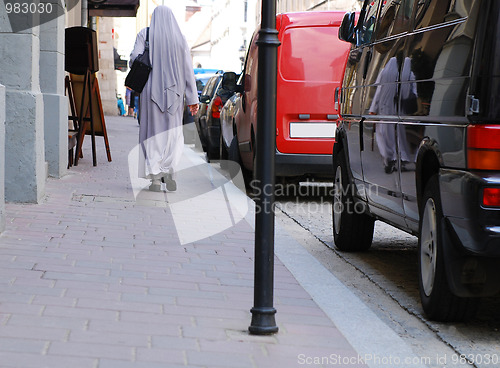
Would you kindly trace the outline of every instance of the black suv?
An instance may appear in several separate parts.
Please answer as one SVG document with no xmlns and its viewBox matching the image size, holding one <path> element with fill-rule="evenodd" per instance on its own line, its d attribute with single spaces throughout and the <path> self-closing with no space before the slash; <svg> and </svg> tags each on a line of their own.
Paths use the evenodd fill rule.
<svg viewBox="0 0 500 368">
<path fill-rule="evenodd" d="M 478 297 L 496 294 L 500 289 L 500 61 L 500 1 L 492 0 L 455 1 L 451 0 L 365 0 L 356 25 L 354 12 L 346 14 L 339 33 L 339 38 L 352 44 L 341 92 L 341 122 L 337 128 L 334 161 L 333 235 L 336 246 L 343 251 L 367 250 L 371 245 L 375 219 L 380 220 L 419 237 L 418 262 L 420 294 L 423 308 L 429 318 L 444 321 L 469 319 L 477 311 Z"/>
<path fill-rule="evenodd" d="M 227 100 L 234 94 L 234 91 L 227 90 L 222 87 L 222 78 L 234 80 L 231 84 L 235 84 L 238 76 L 232 72 L 225 72 L 220 71 L 208 80 L 204 87 L 200 97 L 200 105 L 198 113 L 195 116 L 195 122 L 203 149 L 207 154 L 208 161 L 219 158 L 221 126 L 220 125 L 220 116 L 222 108 Z"/>
</svg>

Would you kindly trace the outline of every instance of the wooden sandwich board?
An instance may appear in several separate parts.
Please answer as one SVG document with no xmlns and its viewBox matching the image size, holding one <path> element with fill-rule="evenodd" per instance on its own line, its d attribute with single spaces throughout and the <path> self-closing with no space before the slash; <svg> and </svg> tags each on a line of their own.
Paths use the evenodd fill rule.
<svg viewBox="0 0 500 368">
<path fill-rule="evenodd" d="M 82 146 L 85 135 L 90 135 L 92 142 L 93 166 L 97 165 L 95 142 L 95 136 L 103 136 L 108 160 L 112 162 L 102 105 L 98 81 L 95 74 L 88 70 L 84 75 L 74 74 L 70 73 L 66 80 L 67 82 L 67 91 L 72 115 L 68 119 L 73 121 L 75 130 L 77 131 L 77 141 L 74 161 L 74 165 L 78 166 L 78 160 L 81 156 Z"/>
</svg>

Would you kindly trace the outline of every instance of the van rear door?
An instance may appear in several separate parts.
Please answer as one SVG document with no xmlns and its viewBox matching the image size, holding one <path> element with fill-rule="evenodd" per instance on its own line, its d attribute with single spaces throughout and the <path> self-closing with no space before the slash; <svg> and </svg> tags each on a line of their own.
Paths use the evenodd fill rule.
<svg viewBox="0 0 500 368">
<path fill-rule="evenodd" d="M 278 151 L 284 153 L 307 154 L 331 154 L 333 149 L 334 137 L 339 112 L 333 101 L 336 88 L 340 86 L 350 44 L 338 40 L 338 30 L 343 14 L 335 12 L 311 12 L 307 13 L 284 14 L 279 35 L 281 44 L 278 50 L 277 109 L 277 132 L 276 142 Z"/>
</svg>

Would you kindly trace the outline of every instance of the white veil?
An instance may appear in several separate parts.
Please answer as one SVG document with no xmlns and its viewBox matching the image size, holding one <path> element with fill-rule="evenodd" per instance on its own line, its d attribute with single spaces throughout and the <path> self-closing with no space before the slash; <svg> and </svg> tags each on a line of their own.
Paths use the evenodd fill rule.
<svg viewBox="0 0 500 368">
<path fill-rule="evenodd" d="M 182 100 L 185 87 L 184 62 L 185 62 L 187 43 L 183 35 L 171 9 L 166 6 L 157 6 L 153 12 L 150 27 L 150 59 L 153 67 L 151 78 L 151 100 L 156 103 L 159 109 L 163 112 L 175 112 Z"/>
</svg>

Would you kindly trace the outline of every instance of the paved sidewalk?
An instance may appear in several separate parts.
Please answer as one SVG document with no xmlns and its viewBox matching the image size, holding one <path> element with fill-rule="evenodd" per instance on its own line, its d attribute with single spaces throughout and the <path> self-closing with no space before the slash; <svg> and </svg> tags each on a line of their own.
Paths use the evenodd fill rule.
<svg viewBox="0 0 500 368">
<path fill-rule="evenodd" d="M 100 368 L 157 367 L 251 367 L 342 366 L 357 367 L 357 353 L 338 329 L 277 257 L 275 263 L 275 303 L 279 333 L 271 336 L 251 336 L 247 331 L 251 318 L 250 309 L 253 303 L 253 229 L 251 223 L 252 206 L 237 188 L 209 165 L 203 163 L 199 155 L 187 146 L 178 178 L 178 192 L 169 194 L 140 191 L 145 182 L 133 177 L 138 127 L 136 119 L 122 117 L 106 117 L 113 162 L 107 162 L 102 137 L 96 137 L 98 166 L 93 168 L 89 136 L 84 141 L 84 158 L 61 179 L 48 179 L 45 200 L 39 204 L 6 204 L 7 227 L 0 237 L 0 367 Z M 342 364 L 334 359 L 348 359 L 352 364 Z"/>
</svg>

